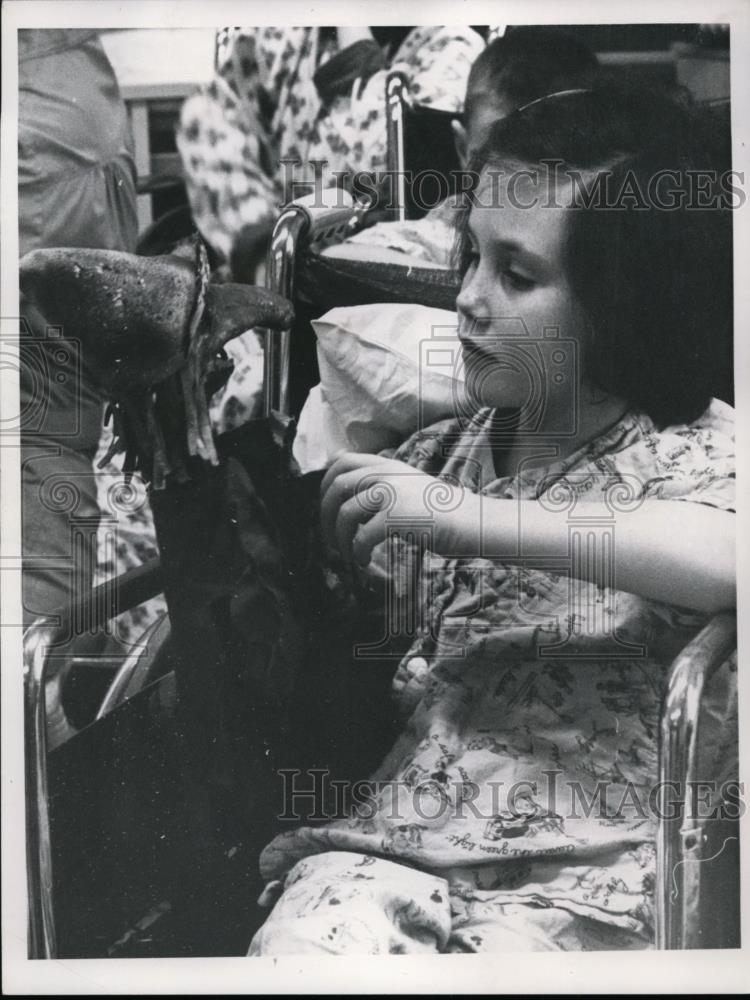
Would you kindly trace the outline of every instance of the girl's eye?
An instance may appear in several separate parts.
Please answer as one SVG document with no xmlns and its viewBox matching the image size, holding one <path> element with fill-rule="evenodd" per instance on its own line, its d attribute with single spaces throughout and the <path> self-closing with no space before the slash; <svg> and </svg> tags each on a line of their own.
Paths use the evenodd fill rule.
<svg viewBox="0 0 750 1000">
<path fill-rule="evenodd" d="M 479 252 L 473 247 L 469 247 L 465 253 L 465 266 L 467 270 L 479 264 Z"/>
<path fill-rule="evenodd" d="M 512 269 L 505 269 L 503 273 L 503 279 L 513 290 L 520 291 L 527 291 L 534 287 L 535 283 L 533 279 L 531 279 L 520 273 Z"/>
</svg>

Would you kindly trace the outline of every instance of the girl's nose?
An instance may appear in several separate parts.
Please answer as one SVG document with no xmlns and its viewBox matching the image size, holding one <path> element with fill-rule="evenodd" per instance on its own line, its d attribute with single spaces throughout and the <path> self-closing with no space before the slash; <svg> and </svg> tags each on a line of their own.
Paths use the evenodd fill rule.
<svg viewBox="0 0 750 1000">
<path fill-rule="evenodd" d="M 481 283 L 479 277 L 479 268 L 474 268 L 473 272 L 465 277 L 460 291 L 456 300 L 456 306 L 457 310 L 473 320 L 482 317 L 481 298 L 482 300 Z"/>
</svg>

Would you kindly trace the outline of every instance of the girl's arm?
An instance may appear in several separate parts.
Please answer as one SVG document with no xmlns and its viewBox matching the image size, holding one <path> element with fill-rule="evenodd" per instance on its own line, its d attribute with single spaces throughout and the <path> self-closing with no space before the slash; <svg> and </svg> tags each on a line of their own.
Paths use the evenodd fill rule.
<svg viewBox="0 0 750 1000">
<path fill-rule="evenodd" d="M 521 556 L 568 557 L 571 532 L 576 532 L 581 542 L 580 555 L 575 559 L 574 576 L 664 602 L 710 614 L 736 606 L 735 522 L 733 513 L 698 503 L 676 500 L 647 499 L 635 510 L 615 514 L 602 502 L 577 503 L 573 521 L 566 512 L 546 510 L 537 500 L 511 501 L 482 497 L 481 537 L 485 555 L 512 563 Z M 466 510 L 457 517 L 457 538 L 460 548 L 470 548 L 479 534 Z M 611 558 L 602 558 L 604 535 L 612 537 Z M 599 557 L 586 559 L 585 552 L 593 550 Z"/>
<path fill-rule="evenodd" d="M 611 558 L 576 558 L 572 571 L 577 578 L 710 614 L 736 606 L 734 514 L 704 505 L 678 500 L 647 499 L 634 509 L 617 512 L 602 501 L 578 501 L 573 511 L 552 509 L 535 500 L 508 500 L 481 496 L 426 475 L 401 462 L 370 455 L 347 454 L 330 468 L 322 483 L 322 524 L 325 537 L 341 554 L 367 566 L 374 547 L 384 539 L 388 531 L 415 529 L 428 524 L 433 535 L 429 546 L 438 554 L 462 558 L 480 556 L 512 564 L 531 558 L 563 561 L 571 557 L 570 538 L 574 531 L 583 541 L 581 552 L 602 553 L 605 536 L 614 538 Z"/>
</svg>

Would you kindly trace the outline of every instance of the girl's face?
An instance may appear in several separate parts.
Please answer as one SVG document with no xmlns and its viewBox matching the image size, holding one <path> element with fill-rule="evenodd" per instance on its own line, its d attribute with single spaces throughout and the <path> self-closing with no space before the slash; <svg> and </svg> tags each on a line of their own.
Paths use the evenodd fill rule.
<svg viewBox="0 0 750 1000">
<path fill-rule="evenodd" d="M 564 182 L 552 189 L 546 177 L 536 179 L 507 167 L 500 176 L 483 173 L 469 218 L 470 260 L 457 301 L 459 336 L 462 343 L 465 374 L 470 393 L 478 405 L 524 409 L 542 393 L 543 426 L 550 427 L 568 424 L 571 413 L 561 413 L 579 398 L 582 342 L 586 326 L 583 311 L 574 297 L 564 269 L 564 244 L 569 212 Z"/>
</svg>

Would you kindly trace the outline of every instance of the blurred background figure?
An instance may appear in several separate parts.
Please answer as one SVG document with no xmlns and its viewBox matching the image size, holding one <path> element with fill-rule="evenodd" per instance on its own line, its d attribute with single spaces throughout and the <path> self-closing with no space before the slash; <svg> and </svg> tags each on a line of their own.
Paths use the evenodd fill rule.
<svg viewBox="0 0 750 1000">
<path fill-rule="evenodd" d="M 340 184 L 340 174 L 384 170 L 386 161 L 385 78 L 389 69 L 401 69 L 409 79 L 411 93 L 422 103 L 456 113 L 461 110 L 470 68 L 486 43 L 473 27 L 417 27 L 411 29 L 340 27 L 243 28 L 225 32 L 217 57 L 217 71 L 213 81 L 184 103 L 176 140 L 182 157 L 193 216 L 199 230 L 223 261 L 230 263 L 235 280 L 253 281 L 257 264 L 263 261 L 272 223 L 284 202 L 296 196 L 293 184 L 314 179 L 315 161 L 324 161 L 323 186 Z"/>
<path fill-rule="evenodd" d="M 135 251 L 137 231 L 135 174 L 129 125 L 115 75 L 96 32 L 84 30 L 33 29 L 19 31 L 19 124 L 18 147 L 19 203 L 19 245 L 21 255 L 38 248 L 73 246 Z M 60 337 L 50 336 L 45 323 L 55 324 L 54 316 L 33 319 L 22 302 L 22 313 L 31 323 L 34 340 L 22 354 L 21 384 L 23 489 L 24 624 L 67 603 L 73 587 L 90 587 L 96 562 L 97 493 L 92 464 L 101 433 L 103 401 L 86 374 L 85 361 L 75 350 L 76 330 L 60 330 Z M 77 580 L 71 580 L 71 516 L 91 519 L 91 528 L 78 537 Z M 51 487 L 61 496 L 62 483 L 68 483 L 73 503 L 56 502 Z"/>
<path fill-rule="evenodd" d="M 39 248 L 80 247 L 135 251 L 137 231 L 135 170 L 129 123 L 116 78 L 96 32 L 89 30 L 33 29 L 19 31 L 18 204 L 20 255 Z M 65 606 L 93 587 L 97 571 L 99 508 L 93 463 L 102 430 L 103 400 L 86 371 L 86 364 L 76 345 L 76 330 L 55 328 L 55 316 L 40 317 L 22 300 L 20 396 L 21 405 L 23 600 L 24 626 Z M 48 687 L 52 745 L 66 735 L 68 727 L 60 709 L 56 682 Z"/>
<path fill-rule="evenodd" d="M 135 172 L 131 137 L 126 112 L 114 73 L 96 32 L 89 30 L 34 29 L 19 31 L 19 222 L 21 255 L 38 247 L 79 246 L 134 251 L 137 234 Z"/>
</svg>

